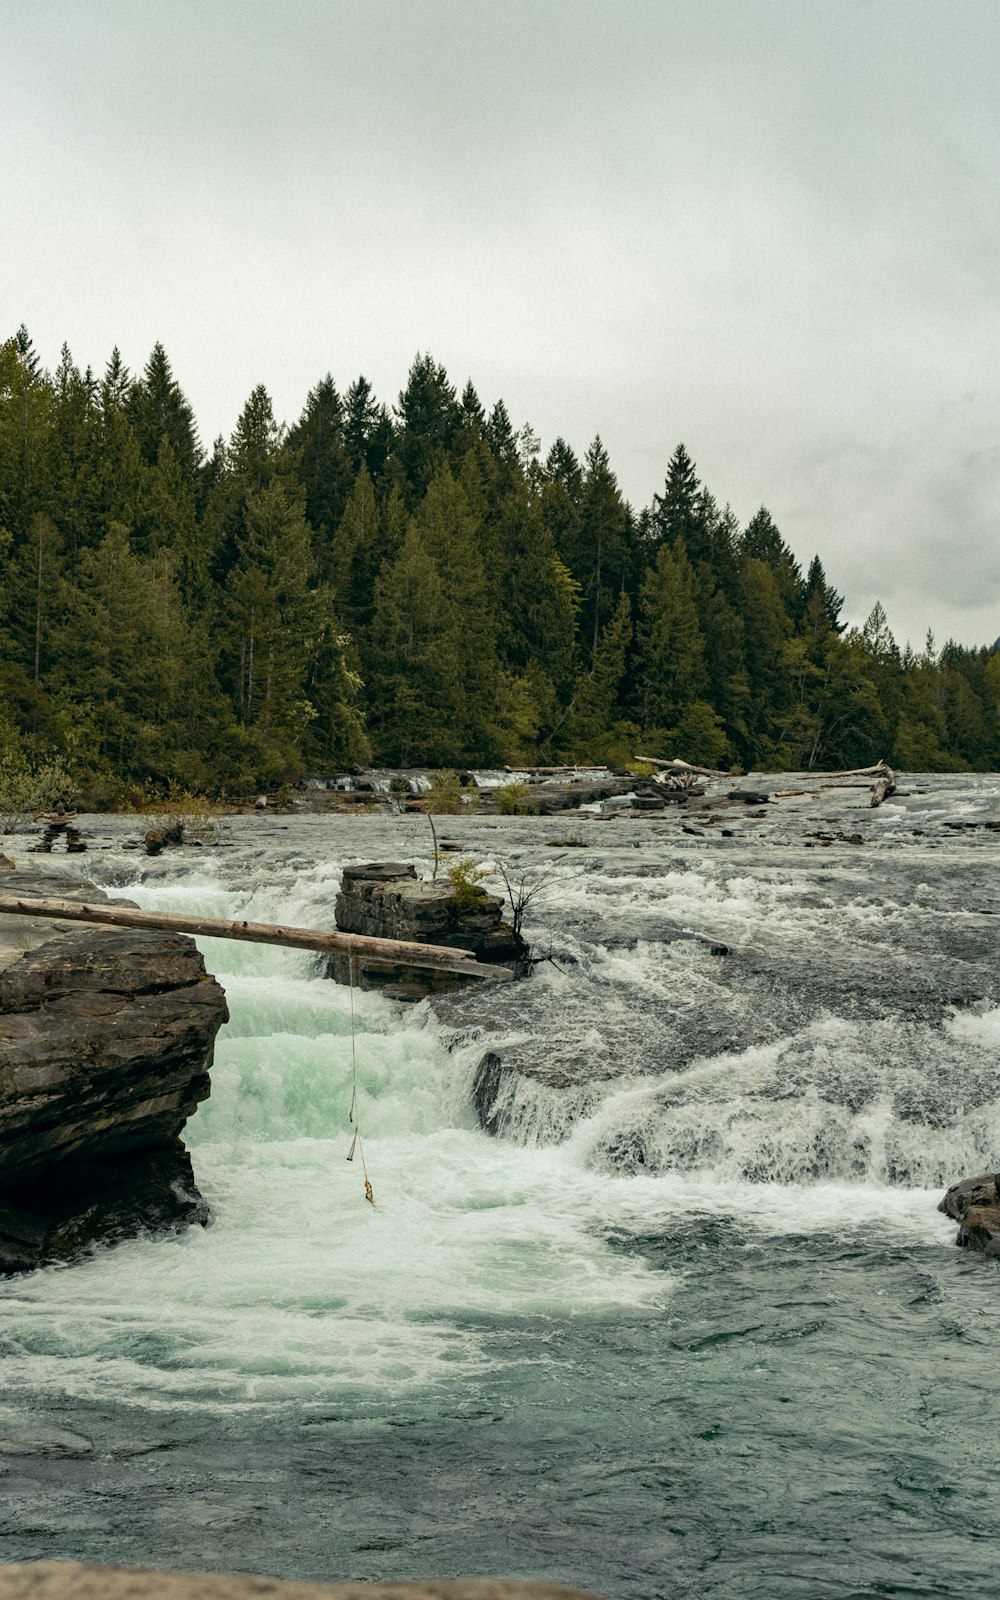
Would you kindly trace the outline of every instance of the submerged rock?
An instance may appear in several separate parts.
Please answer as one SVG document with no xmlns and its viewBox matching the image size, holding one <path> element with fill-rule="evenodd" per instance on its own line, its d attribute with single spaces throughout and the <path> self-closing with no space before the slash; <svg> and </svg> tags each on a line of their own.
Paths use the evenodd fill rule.
<svg viewBox="0 0 1000 1600">
<path fill-rule="evenodd" d="M 188 1153 L 178 1137 L 188 1117 L 210 1092 L 209 1070 L 216 1034 L 228 1015 L 223 989 L 208 974 L 192 938 L 131 930 L 70 928 L 65 924 L 24 918 L 13 939 L 35 944 L 14 960 L 11 921 L 3 918 L 6 948 L 0 947 L 0 1272 L 19 1272 L 48 1261 L 70 1259 L 94 1244 L 207 1221 L 208 1209 L 196 1187 Z M 92 887 L 17 873 L 16 888 L 24 897 L 107 898 Z"/>
</svg>

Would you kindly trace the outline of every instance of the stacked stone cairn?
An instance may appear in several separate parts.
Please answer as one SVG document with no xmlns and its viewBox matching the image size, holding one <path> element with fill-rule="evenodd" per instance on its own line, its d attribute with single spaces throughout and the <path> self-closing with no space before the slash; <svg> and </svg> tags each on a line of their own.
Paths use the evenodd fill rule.
<svg viewBox="0 0 1000 1600">
<path fill-rule="evenodd" d="M 87 845 L 76 825 L 77 815 L 75 811 L 68 811 L 60 804 L 54 812 L 45 818 L 46 825 L 41 841 L 32 847 L 34 853 L 51 853 L 56 842 L 60 837 L 64 838 L 67 853 L 81 853 L 87 850 Z"/>
</svg>

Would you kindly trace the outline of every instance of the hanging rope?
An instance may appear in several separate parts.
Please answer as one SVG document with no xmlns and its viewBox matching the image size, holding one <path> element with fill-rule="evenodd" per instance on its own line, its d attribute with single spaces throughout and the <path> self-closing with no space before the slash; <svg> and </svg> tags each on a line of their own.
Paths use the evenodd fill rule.
<svg viewBox="0 0 1000 1600">
<path fill-rule="evenodd" d="M 354 969 L 355 957 L 352 951 L 349 958 L 351 1030 L 352 1058 L 352 1095 L 350 1111 L 350 1118 L 354 1131 L 347 1157 L 347 1161 L 353 1161 L 356 1149 L 360 1156 L 364 1179 L 365 1198 L 374 1209 L 375 1203 L 373 1191 L 367 1172 L 360 1123 L 357 1113 L 358 1099 L 354 997 Z"/>
</svg>

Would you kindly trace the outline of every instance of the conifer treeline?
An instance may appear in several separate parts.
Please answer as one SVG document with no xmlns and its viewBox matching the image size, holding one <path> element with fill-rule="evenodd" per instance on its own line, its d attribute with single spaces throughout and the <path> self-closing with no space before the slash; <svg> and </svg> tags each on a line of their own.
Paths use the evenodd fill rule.
<svg viewBox="0 0 1000 1600">
<path fill-rule="evenodd" d="M 861 766 L 884 755 L 904 770 L 1000 767 L 1000 652 L 954 646 L 899 652 L 879 605 L 861 630 L 845 631 L 838 596 L 816 556 L 804 575 L 764 507 L 743 528 L 699 480 L 683 444 L 671 457 L 662 494 L 638 514 L 623 498 L 599 437 L 580 461 L 562 438 L 544 456 L 530 426 L 515 433 L 502 400 L 486 413 L 470 382 L 459 397 L 440 364 L 420 355 L 392 412 L 361 376 L 342 393 L 328 375 L 313 388 L 295 425 L 279 427 L 263 385 L 250 394 L 231 440 L 203 452 L 192 412 L 160 344 L 135 378 L 114 350 L 102 378 L 79 370 L 65 346 L 54 374 L 43 371 L 24 328 L 0 348 L 0 742 L 63 753 L 90 787 L 133 781 L 233 792 L 358 763 L 466 765 L 519 761 L 624 761 L 640 750 L 715 765 L 774 768 Z"/>
</svg>

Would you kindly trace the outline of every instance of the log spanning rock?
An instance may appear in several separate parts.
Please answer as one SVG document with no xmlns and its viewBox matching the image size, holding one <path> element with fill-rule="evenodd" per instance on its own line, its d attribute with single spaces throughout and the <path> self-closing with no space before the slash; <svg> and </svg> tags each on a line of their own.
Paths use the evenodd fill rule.
<svg viewBox="0 0 1000 1600">
<path fill-rule="evenodd" d="M 937 1208 L 960 1223 L 956 1244 L 979 1251 L 993 1258 L 1000 1258 L 1000 1174 L 987 1174 L 960 1182 L 949 1189 Z"/>
<path fill-rule="evenodd" d="M 336 903 L 337 930 L 357 935 L 472 951 L 480 964 L 494 967 L 503 978 L 526 970 L 528 950 L 525 943 L 502 918 L 504 903 L 499 897 L 483 893 L 471 897 L 462 895 L 450 881 L 418 881 L 413 865 L 397 863 L 371 863 L 345 869 Z M 377 989 L 393 998 L 412 1002 L 471 981 L 459 969 L 451 972 L 417 968 L 364 954 L 353 956 L 337 951 L 330 959 L 328 974 L 340 983 L 350 984 L 352 959 L 354 982 L 363 989 Z"/>
<path fill-rule="evenodd" d="M 221 919 L 146 911 L 118 902 L 103 905 L 45 898 L 36 900 L 0 893 L 0 915 L 35 916 L 170 933 L 181 933 L 327 952 L 344 951 L 358 957 L 369 956 L 406 965 L 436 968 L 480 978 L 510 978 L 507 969 L 478 963 L 471 949 L 379 939 L 365 939 L 353 934 L 228 919 Z"/>
<path fill-rule="evenodd" d="M 207 972 L 192 939 L 122 929 L 81 929 L 48 919 L 4 917 L 0 923 L 0 1273 L 23 1271 L 48 1261 L 69 1260 L 92 1246 L 150 1231 L 177 1230 L 209 1218 L 180 1135 L 187 1117 L 210 1092 L 209 1072 L 216 1034 L 228 1015 L 223 990 Z M 29 875 L 19 870 L 13 878 L 19 897 L 44 899 L 54 884 L 50 875 Z M 99 890 L 60 878 L 58 891 L 68 899 L 104 899 Z"/>
</svg>

